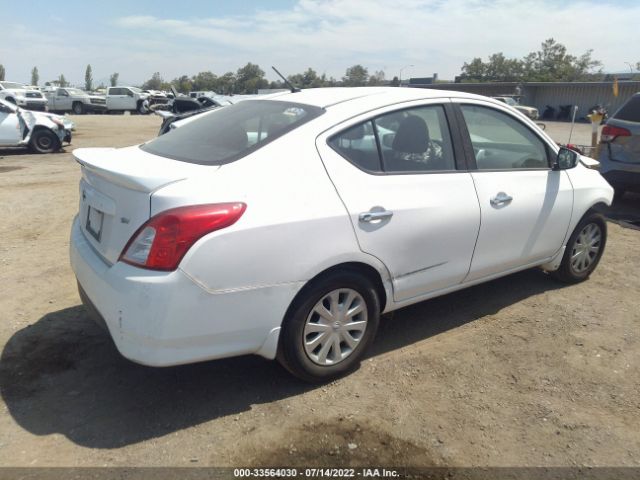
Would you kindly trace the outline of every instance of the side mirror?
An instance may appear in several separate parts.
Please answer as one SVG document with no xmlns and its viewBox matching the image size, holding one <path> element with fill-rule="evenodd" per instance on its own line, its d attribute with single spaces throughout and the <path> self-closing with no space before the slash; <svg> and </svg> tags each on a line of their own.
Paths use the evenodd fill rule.
<svg viewBox="0 0 640 480">
<path fill-rule="evenodd" d="M 553 170 L 564 170 L 574 168 L 577 164 L 579 156 L 578 156 L 577 152 L 574 151 L 565 147 L 561 147 L 557 155 L 556 160 L 553 166 Z"/>
<path fill-rule="evenodd" d="M 134 93 L 133 92 L 129 90 L 127 93 L 127 94 L 129 97 L 133 97 L 134 95 Z"/>
</svg>

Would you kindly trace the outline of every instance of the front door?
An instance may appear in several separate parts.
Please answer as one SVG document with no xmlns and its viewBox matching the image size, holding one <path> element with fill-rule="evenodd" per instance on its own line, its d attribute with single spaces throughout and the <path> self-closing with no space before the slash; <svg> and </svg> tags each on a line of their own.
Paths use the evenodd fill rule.
<svg viewBox="0 0 640 480">
<path fill-rule="evenodd" d="M 0 145 L 11 146 L 17 145 L 22 139 L 22 131 L 18 116 L 7 107 L 0 105 Z"/>
<path fill-rule="evenodd" d="M 535 263 L 552 257 L 561 248 L 569 226 L 573 203 L 573 188 L 565 171 L 552 170 L 551 166 L 554 153 L 549 144 L 533 129 L 512 114 L 488 104 L 478 102 L 461 104 L 462 115 L 466 123 L 477 169 L 471 174 L 476 187 L 482 215 L 481 227 L 471 267 L 467 281 L 472 281 Z"/>
<path fill-rule="evenodd" d="M 317 140 L 317 146 L 327 170 L 350 216 L 361 250 L 376 257 L 386 265 L 392 277 L 395 301 L 399 302 L 458 284 L 468 273 L 480 222 L 480 213 L 471 173 L 456 170 L 456 156 L 442 99 L 439 104 L 420 103 L 401 109 L 391 107 L 352 120 L 320 136 Z"/>
</svg>

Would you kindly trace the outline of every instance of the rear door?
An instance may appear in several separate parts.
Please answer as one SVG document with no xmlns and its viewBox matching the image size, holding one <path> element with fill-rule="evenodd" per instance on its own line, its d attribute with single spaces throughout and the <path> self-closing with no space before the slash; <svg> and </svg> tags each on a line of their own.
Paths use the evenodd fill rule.
<svg viewBox="0 0 640 480">
<path fill-rule="evenodd" d="M 71 98 L 68 92 L 64 89 L 61 88 L 56 91 L 54 101 L 56 110 L 67 111 L 71 110 L 72 104 Z"/>
<path fill-rule="evenodd" d="M 506 108 L 494 106 L 488 102 L 459 100 L 460 121 L 466 126 L 467 149 L 476 167 L 471 173 L 477 191 L 481 212 L 481 226 L 469 275 L 466 280 L 471 281 L 516 269 L 551 257 L 561 248 L 569 225 L 573 204 L 573 188 L 566 172 L 551 170 L 553 149 L 533 128 L 524 122 Z"/>
<path fill-rule="evenodd" d="M 112 110 L 124 110 L 126 107 L 126 103 L 127 93 L 126 89 L 119 87 L 109 87 L 107 98 L 106 96 L 107 109 Z"/>
<path fill-rule="evenodd" d="M 471 175 L 461 168 L 462 152 L 457 130 L 452 137 L 449 125 L 453 122 L 449 100 L 415 102 L 386 108 L 357 117 L 334 128 L 317 138 L 317 147 L 325 166 L 350 216 L 361 250 L 378 258 L 386 265 L 392 277 L 395 301 L 400 302 L 461 283 L 468 272 L 480 222 L 480 213 Z"/>
</svg>

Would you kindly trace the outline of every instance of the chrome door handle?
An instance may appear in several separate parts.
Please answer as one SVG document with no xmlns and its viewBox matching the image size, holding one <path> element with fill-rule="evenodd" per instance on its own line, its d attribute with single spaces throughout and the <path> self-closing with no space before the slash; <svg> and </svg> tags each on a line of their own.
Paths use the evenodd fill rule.
<svg viewBox="0 0 640 480">
<path fill-rule="evenodd" d="M 513 199 L 514 198 L 510 196 L 503 192 L 499 192 L 498 194 L 490 199 L 490 203 L 494 206 L 498 206 L 503 204 L 510 203 Z"/>
<path fill-rule="evenodd" d="M 370 222 L 378 220 L 382 220 L 393 217 L 393 212 L 384 210 L 383 211 L 367 212 L 361 213 L 359 216 L 359 222 Z"/>
</svg>

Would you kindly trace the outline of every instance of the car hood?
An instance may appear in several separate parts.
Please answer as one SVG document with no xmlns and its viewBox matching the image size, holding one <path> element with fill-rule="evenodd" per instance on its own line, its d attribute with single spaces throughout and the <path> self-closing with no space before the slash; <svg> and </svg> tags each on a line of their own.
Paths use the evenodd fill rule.
<svg viewBox="0 0 640 480">
<path fill-rule="evenodd" d="M 50 113 L 19 109 L 20 115 L 26 123 L 28 128 L 32 129 L 34 125 L 53 122 L 55 120 L 64 124 L 65 129 L 70 130 L 75 129 L 75 124 L 66 117 Z"/>
</svg>

